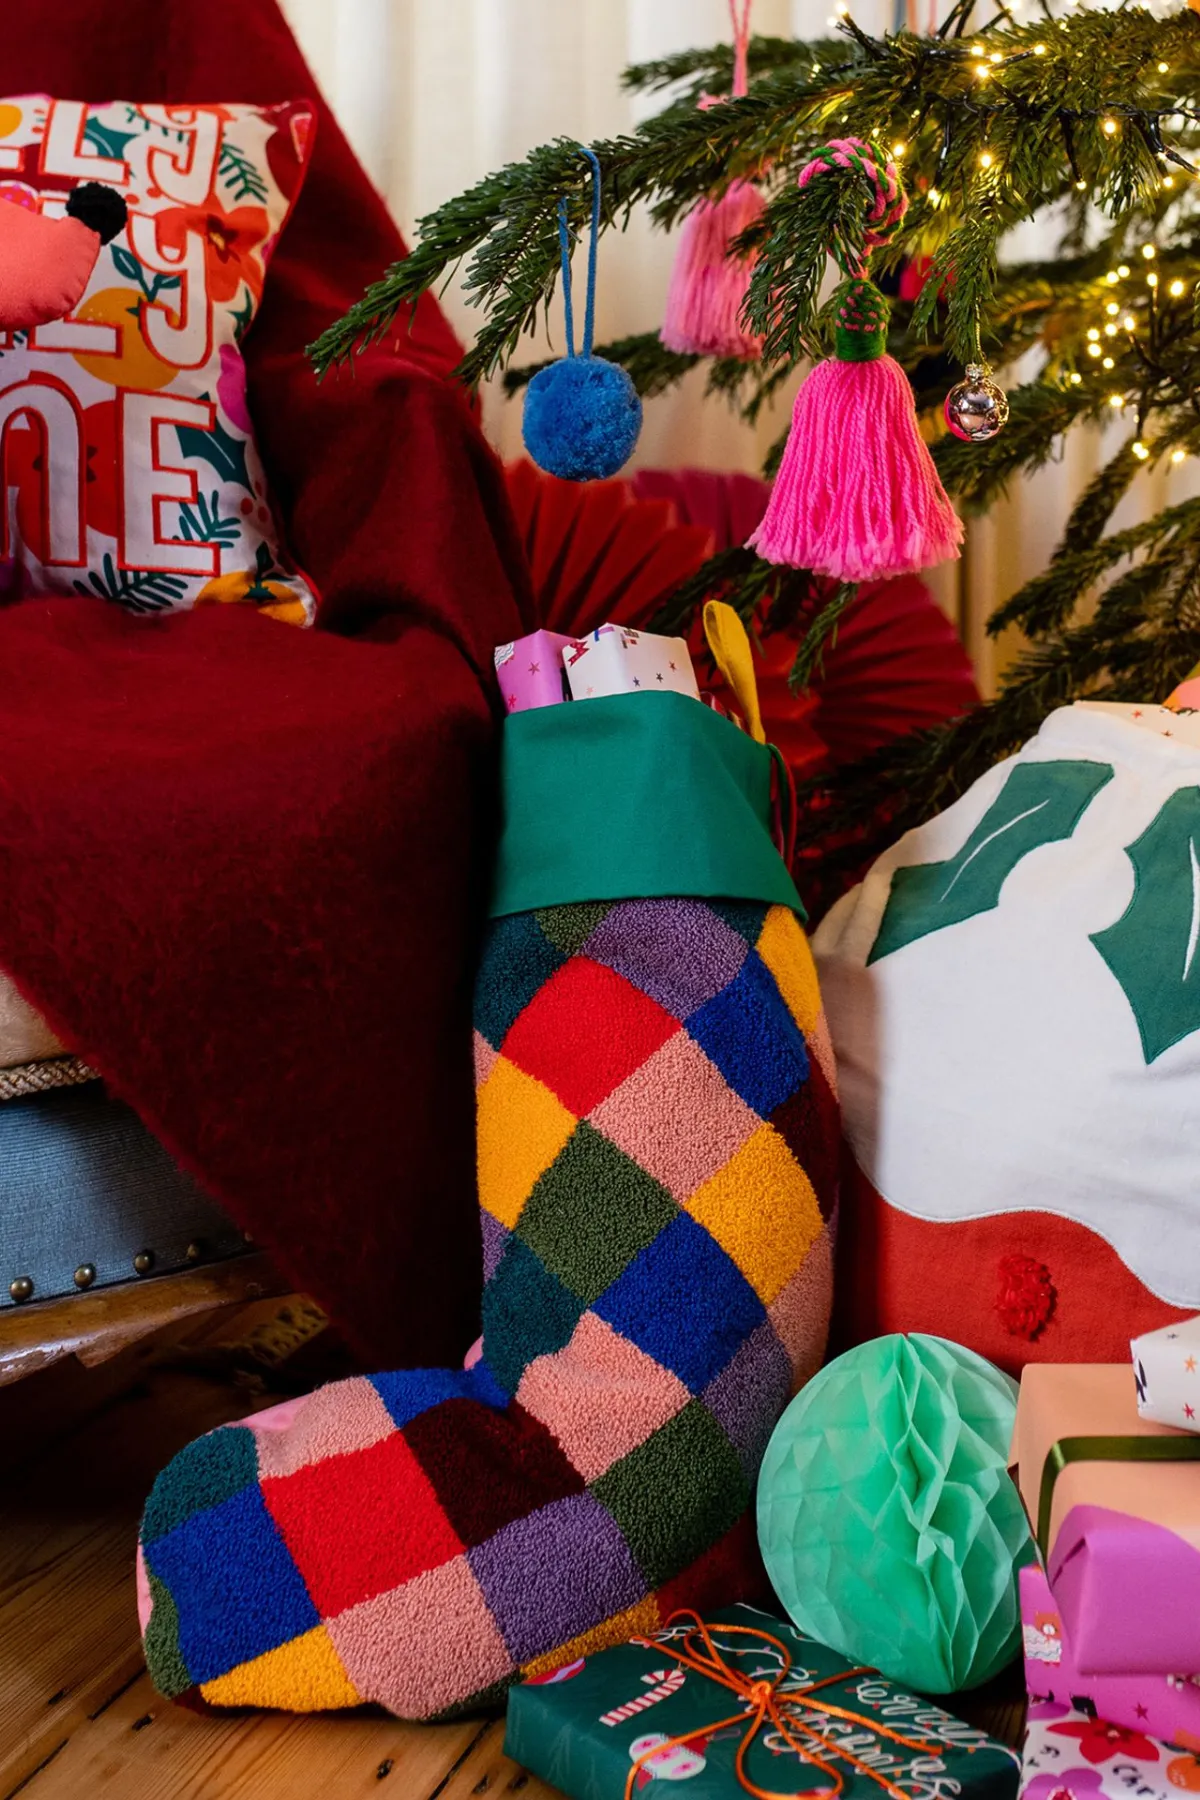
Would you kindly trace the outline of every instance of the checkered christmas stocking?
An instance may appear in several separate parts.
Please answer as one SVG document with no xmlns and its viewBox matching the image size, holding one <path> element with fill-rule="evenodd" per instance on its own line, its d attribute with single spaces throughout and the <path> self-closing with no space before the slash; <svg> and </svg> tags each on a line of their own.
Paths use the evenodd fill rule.
<svg viewBox="0 0 1200 1800">
<path fill-rule="evenodd" d="M 207 1702 L 307 1710 L 377 1702 L 404 1718 L 425 1719 L 498 1697 L 512 1681 L 657 1625 L 679 1604 L 724 1604 L 743 1591 L 753 1569 L 752 1486 L 767 1437 L 793 1385 L 818 1365 L 828 1323 L 837 1132 L 832 1068 L 807 941 L 790 910 L 753 903 L 658 899 L 559 907 L 500 919 L 491 927 L 476 994 L 480 1195 L 486 1277 L 482 1358 L 471 1370 L 419 1370 L 344 1381 L 196 1441 L 160 1474 L 142 1520 L 140 1581 L 147 1659 L 156 1684 L 168 1696 L 197 1688 Z"/>
</svg>

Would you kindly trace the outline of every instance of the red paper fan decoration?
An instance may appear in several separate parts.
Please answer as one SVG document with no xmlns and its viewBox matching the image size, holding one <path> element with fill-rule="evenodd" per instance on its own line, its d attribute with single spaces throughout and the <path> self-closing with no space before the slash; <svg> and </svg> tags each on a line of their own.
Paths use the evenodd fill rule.
<svg viewBox="0 0 1200 1800">
<path fill-rule="evenodd" d="M 530 461 L 520 461 L 505 468 L 508 492 L 531 570 L 537 624 L 565 634 L 582 635 L 609 620 L 643 628 L 663 601 L 711 555 L 713 533 L 703 524 L 681 522 L 675 505 L 669 498 L 639 499 L 629 481 L 618 479 L 580 484 L 546 475 Z"/>
</svg>

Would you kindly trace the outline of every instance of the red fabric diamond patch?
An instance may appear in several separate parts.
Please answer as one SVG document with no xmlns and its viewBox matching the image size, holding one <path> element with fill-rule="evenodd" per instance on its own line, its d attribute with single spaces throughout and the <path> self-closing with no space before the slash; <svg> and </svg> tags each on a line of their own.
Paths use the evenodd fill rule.
<svg viewBox="0 0 1200 1800">
<path fill-rule="evenodd" d="M 583 1118 L 681 1027 L 664 1008 L 612 969 L 577 955 L 543 985 L 514 1023 L 504 1040 L 504 1056 L 545 1085 L 577 1116 Z"/>
<path fill-rule="evenodd" d="M 263 1498 L 322 1618 L 330 1618 L 359 1602 L 395 1588 L 412 1577 L 452 1559 L 465 1548 L 454 1531 L 423 1468 L 399 1431 L 365 1449 L 325 1458 L 284 1477 L 261 1479 Z"/>
</svg>

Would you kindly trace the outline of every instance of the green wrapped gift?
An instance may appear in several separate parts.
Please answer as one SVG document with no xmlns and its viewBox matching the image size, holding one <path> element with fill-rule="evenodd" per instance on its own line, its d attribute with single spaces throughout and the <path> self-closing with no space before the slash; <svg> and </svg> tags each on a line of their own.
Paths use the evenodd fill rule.
<svg viewBox="0 0 1200 1800">
<path fill-rule="evenodd" d="M 707 1616 L 702 1628 L 691 1615 L 678 1617 L 661 1632 L 575 1661 L 510 1691 L 505 1750 L 511 1758 L 576 1800 L 623 1800 L 659 1781 L 688 1783 L 688 1800 L 734 1800 L 739 1794 L 840 1794 L 844 1800 L 937 1800 L 1015 1800 L 1020 1764 L 1015 1753 L 926 1700 L 911 1695 L 766 1613 L 742 1604 Z"/>
</svg>

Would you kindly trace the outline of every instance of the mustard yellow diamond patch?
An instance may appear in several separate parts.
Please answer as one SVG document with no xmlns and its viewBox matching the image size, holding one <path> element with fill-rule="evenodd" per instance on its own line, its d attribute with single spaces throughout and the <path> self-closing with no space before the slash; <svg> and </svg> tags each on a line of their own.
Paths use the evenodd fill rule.
<svg viewBox="0 0 1200 1800">
<path fill-rule="evenodd" d="M 251 1706 L 299 1712 L 337 1709 L 362 1705 L 362 1699 L 349 1678 L 324 1626 L 319 1626 L 201 1685 L 200 1692 L 206 1701 L 217 1706 Z"/>
<path fill-rule="evenodd" d="M 796 916 L 788 907 L 775 906 L 766 914 L 756 948 L 760 956 L 770 971 L 797 1026 L 806 1037 L 813 1030 L 821 1011 L 821 1002 L 816 970 L 807 938 Z"/>
<path fill-rule="evenodd" d="M 520 1070 L 501 1054 L 477 1094 L 478 1181 L 481 1205 L 505 1227 L 514 1228 L 535 1182 L 549 1168 L 573 1132 L 578 1120 L 542 1082 Z"/>
<path fill-rule="evenodd" d="M 765 1122 L 718 1172 L 702 1185 L 686 1204 L 686 1210 L 705 1227 L 738 1266 L 765 1305 L 769 1305 L 799 1269 L 824 1224 L 812 1185 L 777 1130 Z"/>
</svg>

